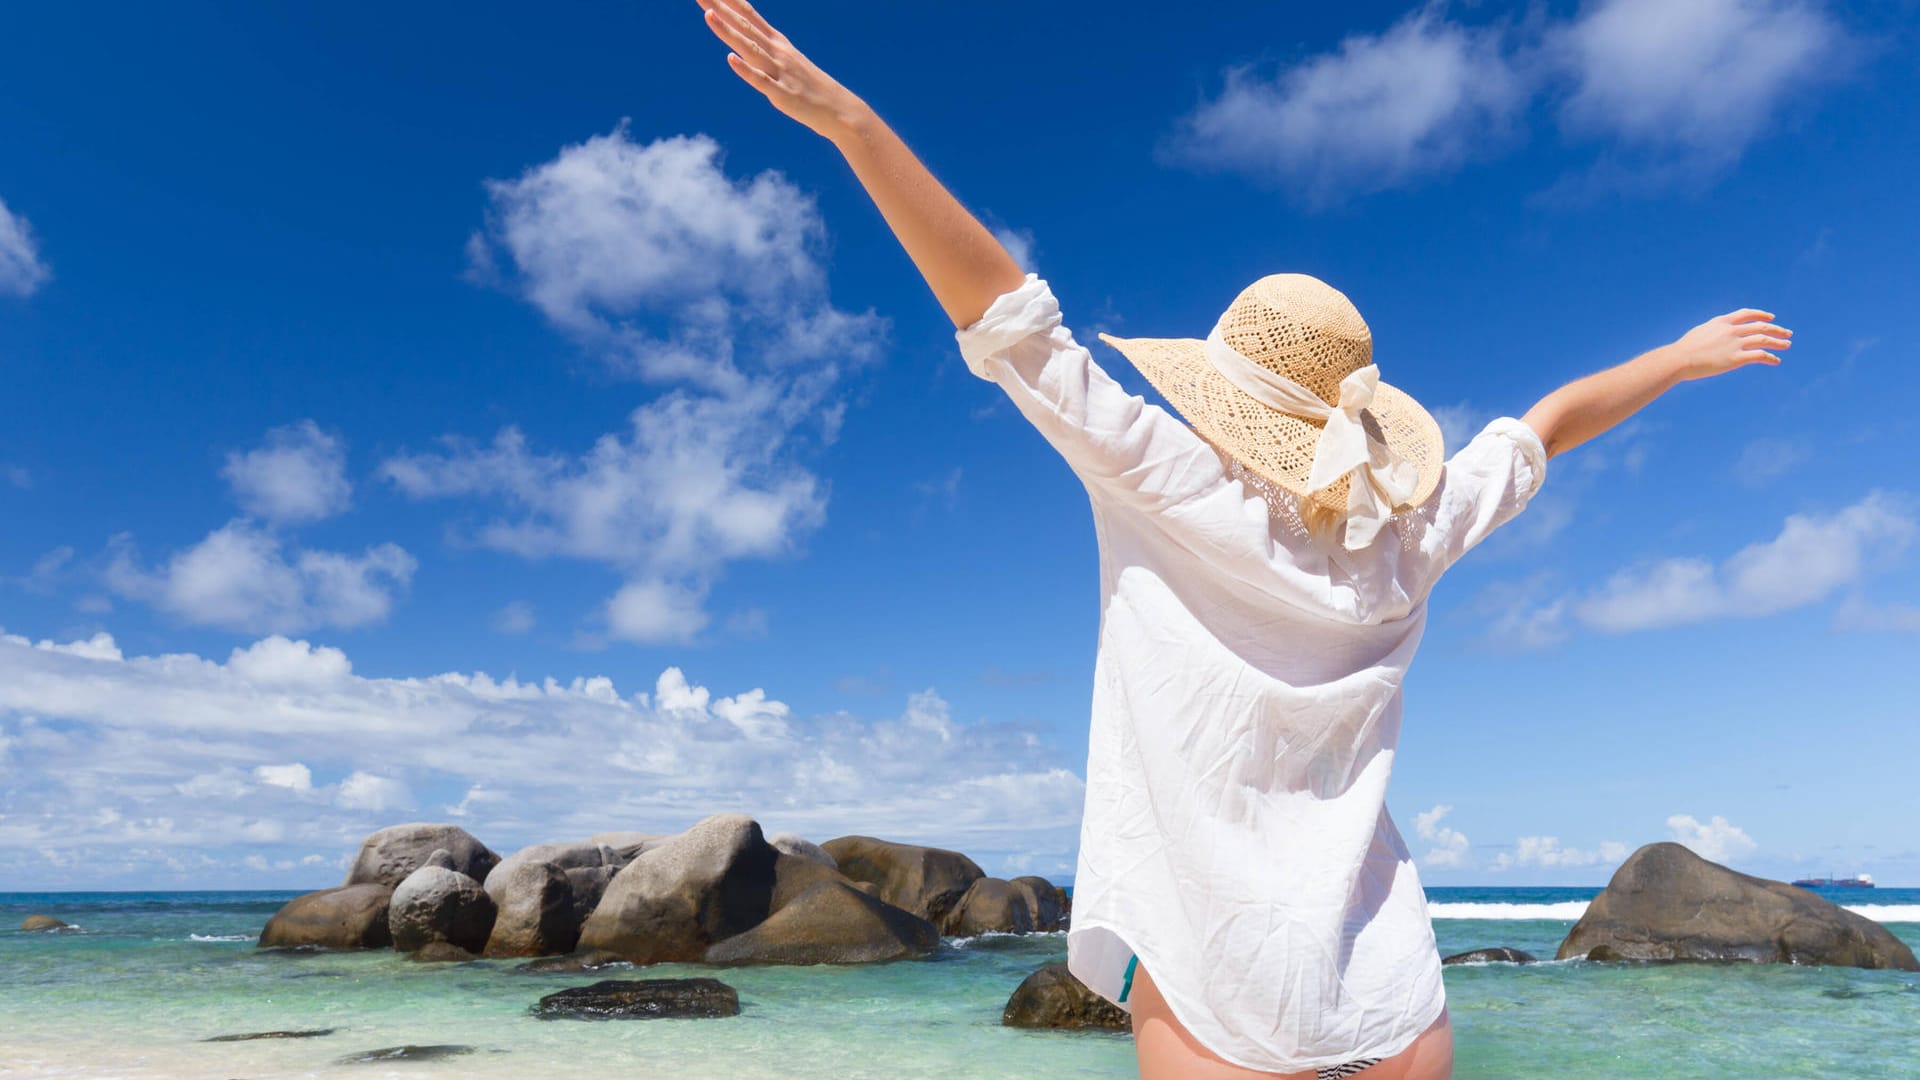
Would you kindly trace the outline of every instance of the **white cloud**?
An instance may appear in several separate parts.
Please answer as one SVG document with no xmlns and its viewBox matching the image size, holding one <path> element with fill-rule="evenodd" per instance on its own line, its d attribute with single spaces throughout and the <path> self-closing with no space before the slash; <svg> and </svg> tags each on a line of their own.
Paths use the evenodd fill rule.
<svg viewBox="0 0 1920 1080">
<path fill-rule="evenodd" d="M 1416 835 L 1434 845 L 1420 861 L 1423 865 L 1439 868 L 1459 868 L 1470 862 L 1470 842 L 1466 836 L 1449 826 L 1445 826 L 1439 823 L 1454 808 L 1449 804 L 1439 804 L 1428 810 L 1415 814 Z"/>
<path fill-rule="evenodd" d="M 351 498 L 351 486 L 345 475 L 345 451 L 340 439 L 321 430 L 312 420 L 270 430 L 263 446 L 244 452 L 230 452 L 222 471 L 243 511 L 271 522 L 291 524 L 320 520 L 346 510 Z"/>
<path fill-rule="evenodd" d="M 1559 839 L 1553 836 L 1523 836 L 1518 838 L 1515 852 L 1499 852 L 1494 859 L 1493 868 L 1499 871 L 1517 867 L 1560 868 L 1618 864 L 1631 852 L 1626 844 L 1616 841 L 1604 841 L 1594 849 L 1565 848 L 1561 846 Z"/>
<path fill-rule="evenodd" d="M 1616 574 L 1601 590 L 1580 600 L 1573 609 L 1582 622 L 1601 630 L 1619 632 L 1722 618 L 1766 616 L 1812 604 L 1863 578 L 1876 558 L 1903 551 L 1919 529 L 1909 508 L 1893 497 L 1877 492 L 1838 512 L 1827 516 L 1789 515 L 1776 538 L 1747 546 L 1717 566 L 1702 558 L 1674 558 Z"/>
<path fill-rule="evenodd" d="M 704 592 L 660 580 L 639 580 L 629 582 L 619 589 L 607 603 L 606 618 L 609 633 L 616 638 L 641 643 L 664 643 L 689 641 L 711 621 L 704 608 Z"/>
<path fill-rule="evenodd" d="M 1433 5 L 1411 13 L 1382 34 L 1349 36 L 1334 52 L 1310 58 L 1267 79 L 1242 66 L 1227 70 L 1224 92 L 1183 119 L 1166 152 L 1178 160 L 1275 179 L 1299 189 L 1314 202 L 1339 202 L 1343 197 L 1398 186 L 1422 175 L 1452 170 L 1506 132 L 1526 100 L 1526 87 L 1496 30 L 1470 28 L 1446 20 Z"/>
<path fill-rule="evenodd" d="M 1599 133 L 1628 143 L 1724 160 L 1736 155 L 1773 124 L 1781 107 L 1804 87 L 1829 73 L 1846 36 L 1819 3 L 1800 0 L 1599 0 L 1587 4 L 1580 17 L 1551 31 L 1547 46 L 1575 83 L 1573 92 L 1563 106 L 1562 121 L 1571 131 Z"/>
<path fill-rule="evenodd" d="M 1775 537 L 1749 545 L 1718 564 L 1699 556 L 1667 558 L 1620 570 L 1597 589 L 1545 598 L 1545 579 L 1489 587 L 1476 606 L 1492 619 L 1487 639 L 1491 644 L 1522 648 L 1548 647 L 1567 638 L 1574 623 L 1605 632 L 1620 633 L 1728 618 L 1766 617 L 1821 602 L 1892 564 L 1920 532 L 1910 498 L 1897 493 L 1872 492 L 1854 504 L 1829 514 L 1790 514 Z M 1835 613 L 1835 625 L 1842 629 L 1900 629 L 1906 620 L 1900 605 L 1880 608 L 1851 595 Z"/>
<path fill-rule="evenodd" d="M 0 199 L 0 295 L 30 296 L 52 275 L 40 256 L 37 241 L 27 220 L 11 212 L 4 201 Z"/>
<path fill-rule="evenodd" d="M 386 811 L 409 808 L 412 804 L 412 796 L 406 785 L 394 779 L 356 770 L 341 781 L 335 800 L 339 806 L 348 809 L 375 811 Z"/>
<path fill-rule="evenodd" d="M 351 673 L 351 663 L 341 650 L 324 646 L 316 648 L 306 641 L 291 641 L 279 635 L 272 635 L 244 648 L 234 648 L 227 662 L 228 668 L 256 684 L 281 686 L 322 685 L 340 680 Z"/>
<path fill-rule="evenodd" d="M 1019 229 L 1005 227 L 993 229 L 993 236 L 1006 250 L 1023 272 L 1035 272 L 1034 255 L 1035 238 L 1031 229 Z"/>
<path fill-rule="evenodd" d="M 121 595 L 153 604 L 189 622 L 249 632 L 293 633 L 320 627 L 347 628 L 385 620 L 397 593 L 407 588 L 417 564 L 413 557 L 392 542 L 369 547 L 360 555 L 309 549 L 284 550 L 278 535 L 238 519 L 209 534 L 200 543 L 171 555 L 163 566 L 151 571 L 141 567 L 129 538 L 116 537 L 114 558 L 107 571 L 108 586 Z"/>
<path fill-rule="evenodd" d="M 1743 829 L 1731 824 L 1724 816 L 1714 815 L 1708 823 L 1702 823 L 1690 815 L 1676 814 L 1668 818 L 1666 822 L 1672 839 L 1685 845 L 1707 860 L 1723 864 L 1752 852 L 1757 848 L 1757 844 Z"/>
<path fill-rule="evenodd" d="M 278 670 L 255 661 L 285 648 L 250 646 L 224 664 L 188 654 L 125 657 L 106 636 L 64 645 L 0 635 L 0 728 L 5 730 L 9 795 L 37 812 L 0 819 L 0 875 L 11 881 L 80 885 L 148 880 L 195 882 L 250 855 L 295 864 L 315 851 L 349 854 L 361 836 L 419 805 L 457 807 L 464 825 L 498 850 L 614 829 L 673 832 L 714 811 L 753 813 L 769 831 L 793 831 L 818 840 L 857 831 L 964 850 L 995 872 L 1006 858 L 1025 855 L 1052 875 L 1069 870 L 1083 806 L 1084 782 L 1018 725 L 956 722 L 937 694 L 915 694 L 900 715 L 870 719 L 839 712 L 804 719 L 757 688 L 721 697 L 669 668 L 646 694 L 622 694 L 608 677 L 524 682 L 477 673 L 370 679 L 345 670 L 326 683 L 255 678 Z M 315 772 L 346 777 L 330 788 L 314 787 Z"/>
<path fill-rule="evenodd" d="M 1896 602 L 1874 603 L 1854 594 L 1843 601 L 1835 616 L 1835 626 L 1841 630 L 1920 633 L 1920 605 Z"/>
<path fill-rule="evenodd" d="M 566 148 L 553 160 L 530 169 L 517 179 L 487 181 L 490 204 L 486 228 L 467 248 L 476 277 L 503 274 L 496 251 L 512 263 L 512 286 L 556 324 L 643 377 L 729 390 L 739 382 L 744 352 L 764 366 L 871 359 L 886 324 L 874 314 L 842 313 L 826 302 L 826 274 L 817 256 L 826 234 L 813 200 L 773 170 L 736 182 L 721 170 L 721 146 L 704 135 L 668 137 L 641 146 L 630 140 L 625 126 Z M 644 314 L 664 316 L 671 328 L 663 338 L 641 325 Z"/>
<path fill-rule="evenodd" d="M 312 790 L 312 778 L 310 769 L 304 764 L 296 762 L 285 765 L 264 765 L 256 767 L 253 771 L 254 777 L 262 784 L 302 792 Z"/>
<path fill-rule="evenodd" d="M 535 616 L 533 608 L 528 602 L 516 600 L 508 603 L 495 612 L 491 620 L 492 627 L 498 632 L 511 635 L 521 635 L 530 632 L 535 624 Z"/>
</svg>

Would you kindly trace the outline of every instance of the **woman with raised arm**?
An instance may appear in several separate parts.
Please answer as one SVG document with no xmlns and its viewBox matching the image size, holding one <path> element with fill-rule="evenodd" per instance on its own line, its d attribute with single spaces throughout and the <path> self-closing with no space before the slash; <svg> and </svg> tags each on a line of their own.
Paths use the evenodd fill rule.
<svg viewBox="0 0 1920 1080">
<path fill-rule="evenodd" d="M 1791 334 L 1755 309 L 1714 318 L 1673 343 L 1553 391 L 1519 419 L 1500 416 L 1445 460 L 1438 424 L 1372 364 L 1370 330 L 1344 295 L 1310 276 L 1276 273 L 1246 286 L 1203 338 L 1102 339 L 1129 359 L 1186 420 L 1122 390 L 1067 330 L 1047 282 L 1021 268 L 861 99 L 825 75 L 744 0 L 699 0 L 734 72 L 778 107 L 841 150 L 957 328 L 958 348 L 973 374 L 997 383 L 1085 483 L 1097 529 L 1102 595 L 1083 821 L 1068 942 L 1069 970 L 1091 989 L 1130 1012 L 1142 1078 L 1268 1077 L 1434 1080 L 1452 1075 L 1453 1044 L 1437 949 L 1414 862 L 1384 805 L 1401 719 L 1401 682 L 1424 629 L 1429 591 L 1446 568 L 1526 506 L 1543 481 L 1548 459 L 1613 427 L 1677 383 L 1776 359 Z"/>
</svg>

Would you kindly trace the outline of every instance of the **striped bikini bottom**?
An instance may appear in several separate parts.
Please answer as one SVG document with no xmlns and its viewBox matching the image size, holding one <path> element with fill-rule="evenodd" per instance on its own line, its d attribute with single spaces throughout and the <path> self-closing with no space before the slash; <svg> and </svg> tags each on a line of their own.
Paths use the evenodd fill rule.
<svg viewBox="0 0 1920 1080">
<path fill-rule="evenodd" d="M 1319 1067 L 1316 1071 L 1316 1080 L 1334 1080 L 1359 1074 L 1370 1067 L 1385 1060 L 1381 1058 L 1370 1058 L 1356 1060 L 1336 1065 Z M 1137 955 L 1130 959 L 1124 975 L 1123 986 L 1118 1001 L 1125 1001 L 1129 995 L 1138 959 Z"/>
</svg>

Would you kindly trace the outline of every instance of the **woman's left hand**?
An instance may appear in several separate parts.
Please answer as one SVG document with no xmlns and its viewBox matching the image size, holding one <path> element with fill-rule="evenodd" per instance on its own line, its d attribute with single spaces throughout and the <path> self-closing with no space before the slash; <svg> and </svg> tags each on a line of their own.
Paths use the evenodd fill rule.
<svg viewBox="0 0 1920 1080">
<path fill-rule="evenodd" d="M 709 28 L 734 51 L 727 58 L 732 70 L 751 86 L 763 93 L 776 108 L 824 137 L 836 142 L 853 130 L 867 109 L 864 102 L 822 71 L 776 30 L 745 0 L 698 0 Z"/>
</svg>

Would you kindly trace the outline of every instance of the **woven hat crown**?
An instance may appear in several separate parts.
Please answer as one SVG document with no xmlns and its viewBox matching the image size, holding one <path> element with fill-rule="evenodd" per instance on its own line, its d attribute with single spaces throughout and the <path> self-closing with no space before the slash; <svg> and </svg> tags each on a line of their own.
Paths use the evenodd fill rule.
<svg viewBox="0 0 1920 1080">
<path fill-rule="evenodd" d="M 1253 361 L 1302 385 L 1332 405 L 1339 400 L 1341 380 L 1372 361 L 1371 331 L 1356 308 L 1343 293 L 1313 276 L 1301 274 L 1273 274 L 1261 278 L 1240 292 L 1222 317 L 1220 327 L 1223 342 Z"/>
</svg>

